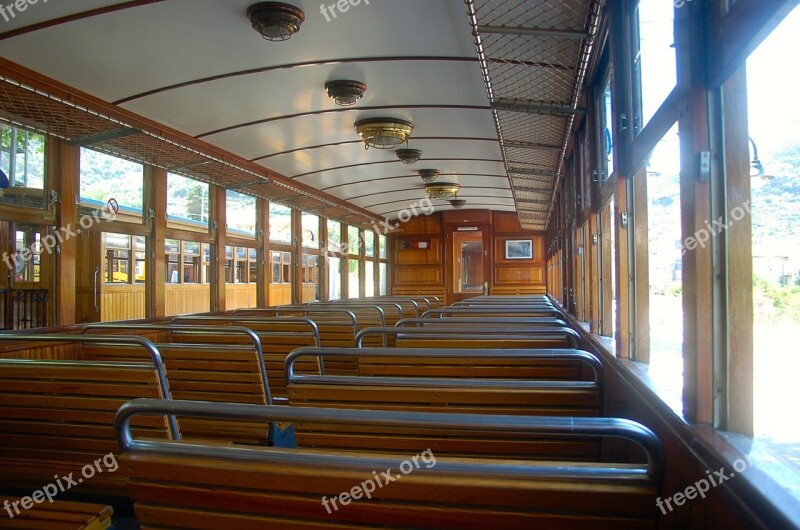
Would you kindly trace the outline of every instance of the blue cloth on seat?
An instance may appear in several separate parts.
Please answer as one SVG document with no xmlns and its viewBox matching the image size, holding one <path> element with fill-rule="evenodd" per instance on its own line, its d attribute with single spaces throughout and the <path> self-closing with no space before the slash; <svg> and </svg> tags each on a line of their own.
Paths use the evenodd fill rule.
<svg viewBox="0 0 800 530">
<path fill-rule="evenodd" d="M 284 429 L 279 428 L 276 423 L 270 421 L 270 428 L 268 440 L 268 445 L 273 447 L 290 448 L 297 448 L 297 444 L 295 438 L 295 433 L 294 424 L 290 425 Z"/>
</svg>

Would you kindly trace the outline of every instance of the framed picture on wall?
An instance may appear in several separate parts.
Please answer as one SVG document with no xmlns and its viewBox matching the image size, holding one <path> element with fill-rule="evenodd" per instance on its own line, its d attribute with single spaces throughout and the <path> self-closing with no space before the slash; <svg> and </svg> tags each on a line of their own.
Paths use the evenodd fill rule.
<svg viewBox="0 0 800 530">
<path fill-rule="evenodd" d="M 505 240 L 505 259 L 533 259 L 532 244 L 532 240 Z"/>
</svg>

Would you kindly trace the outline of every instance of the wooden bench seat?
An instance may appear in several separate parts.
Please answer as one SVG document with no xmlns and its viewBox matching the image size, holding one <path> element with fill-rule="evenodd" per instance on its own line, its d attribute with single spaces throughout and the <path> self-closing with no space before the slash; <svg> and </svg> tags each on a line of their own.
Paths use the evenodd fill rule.
<svg viewBox="0 0 800 530">
<path fill-rule="evenodd" d="M 37 489 L 53 481 L 54 473 L 63 476 L 81 471 L 82 467 L 118 450 L 112 421 L 118 408 L 127 401 L 138 398 L 170 398 L 169 389 L 164 383 L 162 367 L 150 362 L 124 363 L 107 363 L 78 361 L 7 360 L 0 360 L 0 485 Z M 78 492 L 125 495 L 126 474 L 121 468 L 113 472 L 99 473 L 74 489 Z M 177 425 L 163 417 L 143 418 L 144 422 L 135 424 L 139 434 L 153 439 L 177 437 Z M 51 336 L 53 341 L 68 340 L 66 336 Z M 139 339 L 117 337 L 120 341 Z M 78 340 L 89 338 L 71 337 Z"/>
<path fill-rule="evenodd" d="M 84 327 L 83 333 L 90 334 L 99 331 L 106 333 L 112 330 L 127 332 L 156 330 L 166 332 L 171 342 L 157 344 L 164 363 L 172 395 L 176 399 L 259 404 L 264 405 L 272 403 L 261 342 L 254 332 L 243 327 L 180 326 L 139 324 L 101 324 Z M 268 426 L 260 423 L 246 422 L 220 423 L 189 419 L 179 425 L 182 439 L 202 439 L 260 445 L 266 444 L 268 439 Z M 84 346 L 84 355 L 87 360 L 106 361 L 133 361 L 141 358 L 142 351 L 127 345 L 91 343 Z M 283 356 L 274 363 L 283 364 Z M 281 386 L 285 390 L 285 381 Z"/>
<path fill-rule="evenodd" d="M 468 328 L 476 325 L 484 327 L 489 327 L 499 329 L 504 329 L 508 328 L 515 329 L 525 329 L 547 327 L 570 327 L 565 321 L 557 318 L 533 318 L 511 317 L 507 318 L 499 317 L 466 317 L 454 318 L 444 317 L 442 318 L 414 318 L 404 319 L 395 324 L 396 327 L 457 328 Z"/>
<path fill-rule="evenodd" d="M 653 434 L 642 426 L 626 420 L 585 418 L 494 417 L 440 414 L 377 413 L 373 411 L 337 411 L 339 424 L 406 427 L 424 430 L 448 425 L 452 430 L 510 431 L 522 438 L 552 436 L 619 436 L 641 446 L 647 457 L 643 464 L 562 462 L 454 458 L 431 451 L 386 454 L 278 448 L 190 447 L 175 443 L 141 444 L 125 434 L 128 419 L 139 412 L 202 415 L 205 404 L 171 402 L 162 407 L 149 401 L 129 404 L 119 412 L 118 423 L 125 453 L 123 461 L 131 469 L 130 495 L 134 499 L 137 517 L 148 528 L 215 529 L 225 527 L 245 530 L 272 527 L 284 529 L 330 528 L 494 528 L 649 529 L 658 527 L 658 510 L 654 508 L 661 481 L 662 448 Z M 216 404 L 205 412 L 214 417 L 252 415 L 259 418 L 298 423 L 315 422 L 330 415 L 330 410 Z M 370 490 L 369 499 L 354 493 L 355 501 L 331 505 L 331 500 L 358 487 Z M 384 485 L 387 476 L 396 478 Z"/>
<path fill-rule="evenodd" d="M 103 530 L 111 528 L 113 511 L 112 506 L 55 500 L 51 503 L 45 502 L 35 505 L 31 510 L 20 510 L 18 516 L 12 507 L 13 518 L 7 517 L 7 513 L 0 513 L 0 527 L 11 530 L 33 529 L 60 530 Z"/>
<path fill-rule="evenodd" d="M 348 377 L 299 375 L 293 373 L 292 362 L 307 356 L 352 355 L 351 350 L 299 349 L 287 359 L 289 402 L 292 406 L 425 412 L 457 412 L 475 414 L 505 414 L 556 416 L 602 416 L 602 368 L 597 359 L 585 352 L 540 352 L 499 350 L 483 351 L 396 349 L 365 349 L 355 353 L 366 367 L 384 361 L 385 371 L 392 372 L 390 363 L 430 362 L 439 355 L 439 364 L 445 367 L 448 361 L 472 374 L 471 378 L 435 377 L 423 370 L 412 376 Z M 500 455 L 535 456 L 542 458 L 559 458 L 565 456 L 577 459 L 596 460 L 599 456 L 598 440 L 526 440 L 510 439 L 498 432 L 484 433 L 479 437 L 462 439 L 440 431 L 426 432 L 381 427 L 377 432 L 359 428 L 344 430 L 338 425 L 323 423 L 294 425 L 298 446 L 347 449 L 370 448 L 377 451 L 418 450 L 433 446 L 442 453 L 496 458 Z M 519 368 L 519 362 L 553 362 L 558 360 L 587 364 L 596 372 L 592 381 L 548 381 L 477 378 L 475 374 L 487 369 L 491 373 L 490 365 L 493 360 L 498 368 Z"/>
<path fill-rule="evenodd" d="M 425 327 L 368 328 L 360 331 L 356 338 L 356 347 L 367 347 L 369 337 L 385 335 L 396 337 L 395 342 L 396 347 L 415 348 L 503 348 L 529 349 L 542 348 L 576 348 L 580 343 L 580 335 L 572 329 L 564 327 L 546 327 L 519 329 L 498 328 L 474 325 L 467 331 L 459 328 Z"/>
<path fill-rule="evenodd" d="M 560 309 L 542 306 L 537 307 L 525 306 L 510 306 L 499 306 L 451 307 L 440 309 L 434 309 L 423 312 L 422 318 L 433 318 L 448 317 L 453 318 L 468 317 L 472 318 L 493 317 L 510 317 L 533 318 L 539 317 L 564 319 L 564 316 Z"/>
<path fill-rule="evenodd" d="M 233 326 L 246 328 L 252 331 L 260 339 L 271 398 L 281 400 L 286 398 L 286 377 L 284 369 L 284 362 L 287 355 L 296 348 L 305 347 L 313 347 L 321 345 L 318 327 L 311 319 L 303 317 L 279 317 L 275 318 L 265 317 L 260 318 L 243 316 L 235 317 L 200 317 L 184 316 L 173 319 L 173 325 L 200 325 Z M 301 373 L 319 373 L 325 369 L 316 363 L 308 363 L 297 367 Z M 173 341 L 188 342 L 195 340 L 192 336 L 184 333 L 174 335 Z M 202 337 L 202 341 L 213 343 L 214 337 Z"/>
</svg>

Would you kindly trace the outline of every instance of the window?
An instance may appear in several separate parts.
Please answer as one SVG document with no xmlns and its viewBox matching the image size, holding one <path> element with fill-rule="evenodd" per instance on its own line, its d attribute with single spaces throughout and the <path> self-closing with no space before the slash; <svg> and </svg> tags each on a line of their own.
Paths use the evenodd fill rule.
<svg viewBox="0 0 800 530">
<path fill-rule="evenodd" d="M 226 283 L 231 284 L 240 284 L 257 283 L 257 269 L 257 250 L 253 248 L 237 246 L 225 246 L 226 272 Z"/>
<path fill-rule="evenodd" d="M 369 231 L 364 231 L 364 242 L 365 256 L 369 258 L 375 256 L 375 232 Z"/>
<path fill-rule="evenodd" d="M 123 234 L 105 233 L 103 235 L 105 253 L 104 258 L 104 278 L 106 284 L 144 284 L 146 280 L 145 264 L 146 260 L 145 248 L 146 240 L 144 236 L 131 236 Z"/>
<path fill-rule="evenodd" d="M 370 261 L 365 261 L 364 265 L 365 269 L 365 273 L 364 296 L 369 297 L 375 296 L 375 286 L 374 275 L 375 273 L 374 262 Z"/>
<path fill-rule="evenodd" d="M 238 235 L 248 237 L 254 237 L 256 232 L 255 229 L 257 219 L 256 208 L 256 198 L 230 190 L 226 190 L 226 216 L 227 230 L 228 234 Z"/>
<path fill-rule="evenodd" d="M 46 204 L 44 198 L 45 163 L 46 139 L 43 135 L 0 123 L 0 168 L 8 178 L 8 182 L 0 182 L 0 202 L 4 203 L 37 208 L 44 208 Z"/>
<path fill-rule="evenodd" d="M 388 279 L 387 275 L 388 269 L 388 265 L 385 263 L 379 263 L 380 285 L 380 290 L 379 295 L 383 296 L 388 294 Z"/>
<path fill-rule="evenodd" d="M 165 239 L 165 248 L 166 280 L 168 284 L 192 284 L 209 283 L 209 262 L 210 250 L 209 245 L 191 241 L 182 241 L 174 239 Z"/>
<path fill-rule="evenodd" d="M 341 261 L 340 257 L 330 256 L 328 258 L 328 300 L 337 300 L 341 299 Z"/>
<path fill-rule="evenodd" d="M 379 258 L 383 260 L 387 259 L 387 239 L 385 235 L 378 235 L 379 245 Z"/>
<path fill-rule="evenodd" d="M 143 165 L 81 147 L 80 158 L 80 201 L 85 213 L 100 208 L 105 207 L 109 200 L 114 199 L 119 206 L 119 211 L 115 220 L 128 222 L 139 223 L 143 222 L 144 177 L 144 170 Z"/>
<path fill-rule="evenodd" d="M 360 282 L 359 278 L 360 270 L 360 261 L 356 259 L 348 259 L 348 294 L 350 299 L 361 298 Z"/>
<path fill-rule="evenodd" d="M 796 8 L 754 52 L 747 61 L 748 129 L 750 140 L 750 204 L 728 203 L 728 223 L 731 227 L 750 222 L 752 227 L 754 416 L 754 433 L 760 440 L 777 443 L 768 447 L 780 454 L 778 459 L 795 462 L 800 440 L 800 423 L 787 419 L 793 416 L 792 406 L 800 397 L 800 392 L 793 376 L 799 366 L 797 351 L 791 346 L 800 334 L 800 216 L 800 109 L 795 93 L 798 80 L 796 68 L 786 69 L 784 63 L 792 52 L 800 47 L 800 8 Z M 790 488 L 797 492 L 794 482 Z"/>
<path fill-rule="evenodd" d="M 168 220 L 174 224 L 207 227 L 209 219 L 209 185 L 205 183 L 189 178 L 173 174 L 168 174 L 167 209 Z"/>
<path fill-rule="evenodd" d="M 348 254 L 353 255 L 361 255 L 361 245 L 360 232 L 358 227 L 352 226 L 348 226 Z"/>
<path fill-rule="evenodd" d="M 269 221 L 270 231 L 270 241 L 280 243 L 292 244 L 292 212 L 291 208 L 285 207 L 274 203 L 270 203 Z"/>
<path fill-rule="evenodd" d="M 604 184 L 607 179 L 613 175 L 614 169 L 614 134 L 613 119 L 614 115 L 613 100 L 613 84 L 611 78 L 611 73 L 609 73 L 609 77 L 602 91 L 600 103 L 600 114 L 601 118 L 600 122 L 602 129 L 600 132 L 601 158 L 600 185 Z"/>
<path fill-rule="evenodd" d="M 638 134 L 647 124 L 677 84 L 677 70 L 674 43 L 674 7 L 673 2 L 658 0 L 640 0 L 634 10 L 632 33 L 633 94 L 634 112 L 633 123 L 634 131 Z"/>
<path fill-rule="evenodd" d="M 303 254 L 301 262 L 302 274 L 302 302 L 311 302 L 320 300 L 319 289 L 320 281 L 319 274 L 320 256 L 307 254 Z"/>
<path fill-rule="evenodd" d="M 341 227 L 341 223 L 331 220 L 327 220 L 328 243 L 327 250 L 330 253 L 334 253 L 341 252 L 341 235 L 342 231 Z"/>
<path fill-rule="evenodd" d="M 657 373 L 656 383 L 668 398 L 671 406 L 679 408 L 682 401 L 683 371 L 683 343 L 682 254 L 694 249 L 689 240 L 684 248 L 681 227 L 680 172 L 680 149 L 677 123 L 658 143 L 651 153 L 644 172 L 640 172 L 637 178 L 644 178 L 642 193 L 637 192 L 637 200 L 643 200 L 646 210 L 647 242 L 637 244 L 636 252 L 646 254 L 648 266 L 645 271 L 637 270 L 638 280 L 646 283 L 649 301 L 649 356 L 652 373 Z"/>
<path fill-rule="evenodd" d="M 302 213 L 301 220 L 303 234 L 302 241 L 302 246 L 307 248 L 320 249 L 320 244 L 319 232 L 320 226 L 320 219 L 318 216 L 306 213 Z"/>
<path fill-rule="evenodd" d="M 14 267 L 14 276 L 15 282 L 31 282 L 38 283 L 41 279 L 42 251 L 42 235 L 41 228 L 36 226 L 16 225 L 15 254 L 13 258 L 9 258 L 6 262 L 9 268 Z M 24 252 L 26 248 L 30 252 Z"/>
</svg>

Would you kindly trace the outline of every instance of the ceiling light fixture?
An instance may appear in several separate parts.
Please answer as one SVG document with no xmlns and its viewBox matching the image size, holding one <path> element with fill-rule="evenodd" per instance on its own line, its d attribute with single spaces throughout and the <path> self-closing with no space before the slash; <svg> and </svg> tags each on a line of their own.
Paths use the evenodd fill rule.
<svg viewBox="0 0 800 530">
<path fill-rule="evenodd" d="M 365 148 L 373 147 L 379 149 L 390 149 L 398 146 L 408 141 L 414 127 L 412 123 L 408 121 L 395 118 L 369 118 L 358 121 L 354 124 L 356 131 L 361 137 L 365 144 Z"/>
<path fill-rule="evenodd" d="M 425 184 L 424 188 L 430 199 L 438 199 L 447 200 L 456 199 L 460 186 L 458 183 L 436 182 L 433 183 Z"/>
<path fill-rule="evenodd" d="M 399 160 L 406 164 L 413 164 L 420 160 L 422 154 L 422 150 L 414 149 L 407 148 L 405 149 L 399 149 L 395 151 L 395 153 Z"/>
<path fill-rule="evenodd" d="M 463 207 L 466 203 L 467 201 L 463 199 L 452 199 L 448 202 L 456 209 L 459 209 Z"/>
<path fill-rule="evenodd" d="M 301 25 L 305 19 L 305 15 L 302 9 L 282 2 L 260 2 L 250 6 L 247 10 L 247 15 L 251 22 L 252 26 L 264 39 L 272 41 L 282 41 L 286 40 L 299 31 Z"/>
<path fill-rule="evenodd" d="M 436 169 L 422 169 L 418 171 L 418 173 L 424 183 L 431 183 L 435 181 L 438 177 L 440 175 L 440 171 Z"/>
<path fill-rule="evenodd" d="M 325 83 L 325 88 L 329 97 L 333 99 L 336 104 L 340 106 L 351 106 L 356 104 L 363 96 L 367 88 L 366 84 L 358 81 L 348 80 L 336 80 L 334 81 L 329 81 Z"/>
</svg>

